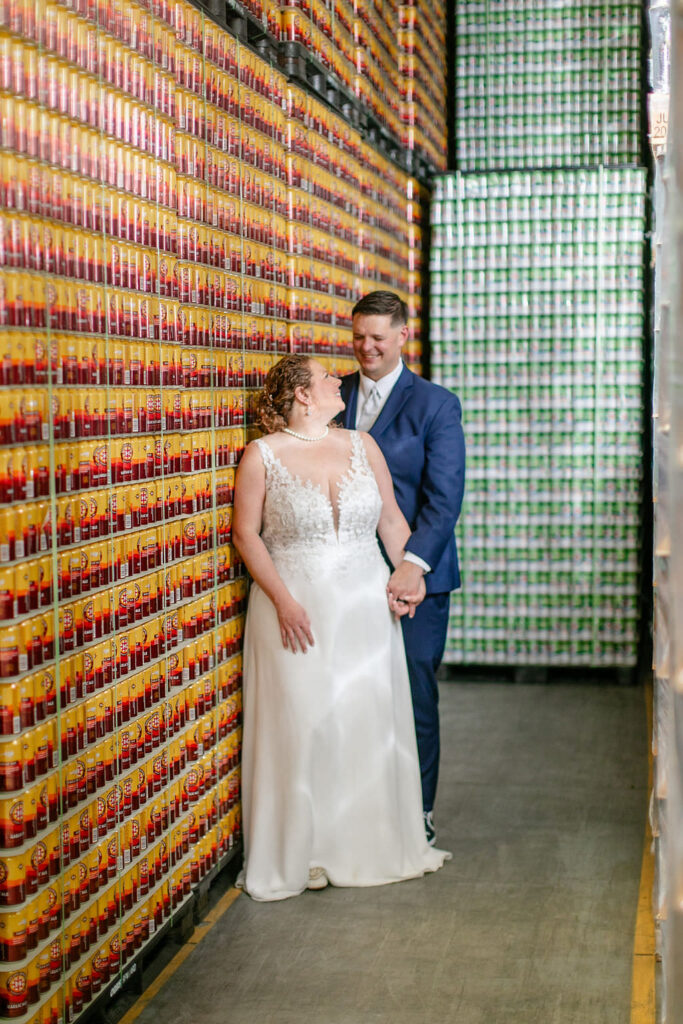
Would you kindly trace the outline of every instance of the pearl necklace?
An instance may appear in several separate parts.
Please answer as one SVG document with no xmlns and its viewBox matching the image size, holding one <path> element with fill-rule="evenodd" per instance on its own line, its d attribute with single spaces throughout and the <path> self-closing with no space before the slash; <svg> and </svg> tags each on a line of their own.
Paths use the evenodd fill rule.
<svg viewBox="0 0 683 1024">
<path fill-rule="evenodd" d="M 322 440 L 329 434 L 329 427 L 327 426 L 322 434 L 315 436 L 310 436 L 299 433 L 289 428 L 282 428 L 283 432 L 303 441 L 308 442 L 314 442 Z"/>
</svg>

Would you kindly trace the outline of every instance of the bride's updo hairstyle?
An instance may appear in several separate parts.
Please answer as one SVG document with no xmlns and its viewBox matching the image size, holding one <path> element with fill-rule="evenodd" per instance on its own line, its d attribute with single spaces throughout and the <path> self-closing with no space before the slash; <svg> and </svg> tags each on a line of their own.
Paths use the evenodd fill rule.
<svg viewBox="0 0 683 1024">
<path fill-rule="evenodd" d="M 267 374 L 257 407 L 259 425 L 265 433 L 273 433 L 286 427 L 295 399 L 296 388 L 308 389 L 312 382 L 312 373 L 309 356 L 299 354 L 290 354 L 285 356 L 274 365 Z"/>
</svg>

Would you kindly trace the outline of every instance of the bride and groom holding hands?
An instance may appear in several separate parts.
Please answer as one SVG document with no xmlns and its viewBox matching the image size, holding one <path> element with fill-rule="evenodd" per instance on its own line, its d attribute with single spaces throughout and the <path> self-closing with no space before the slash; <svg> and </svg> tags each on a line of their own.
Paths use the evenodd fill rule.
<svg viewBox="0 0 683 1024">
<path fill-rule="evenodd" d="M 259 404 L 264 436 L 248 446 L 238 469 L 232 537 L 253 579 L 245 630 L 242 789 L 245 863 L 239 882 L 255 900 L 278 900 L 327 885 L 370 886 L 416 877 L 439 868 L 449 855 L 435 848 L 432 813 L 438 773 L 439 739 L 437 671 L 445 645 L 450 591 L 460 584 L 454 533 L 464 490 L 465 453 L 459 400 L 452 393 L 413 374 L 403 365 L 400 352 L 408 336 L 406 305 L 392 292 L 377 291 L 363 297 L 353 310 L 353 347 L 361 371 L 339 380 L 312 357 L 287 355 L 269 372 Z"/>
</svg>

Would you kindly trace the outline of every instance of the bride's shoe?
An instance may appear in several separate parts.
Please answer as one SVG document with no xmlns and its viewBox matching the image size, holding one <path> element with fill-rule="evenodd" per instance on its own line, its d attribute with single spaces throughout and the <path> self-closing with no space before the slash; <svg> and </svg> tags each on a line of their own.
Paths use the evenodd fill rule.
<svg viewBox="0 0 683 1024">
<path fill-rule="evenodd" d="M 309 876 L 307 888 L 313 890 L 319 890 L 328 886 L 328 879 L 324 869 L 321 867 L 314 867 L 309 869 Z"/>
</svg>

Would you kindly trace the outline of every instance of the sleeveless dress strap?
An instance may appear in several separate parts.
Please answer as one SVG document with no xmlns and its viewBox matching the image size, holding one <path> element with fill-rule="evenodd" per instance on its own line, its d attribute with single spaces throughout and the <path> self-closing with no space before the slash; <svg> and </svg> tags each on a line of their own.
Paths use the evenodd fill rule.
<svg viewBox="0 0 683 1024">
<path fill-rule="evenodd" d="M 371 473 L 371 469 L 364 444 L 359 432 L 355 430 L 351 432 L 352 460 L 351 458 L 352 465 L 357 464 L 362 469 Z"/>
<path fill-rule="evenodd" d="M 272 470 L 276 464 L 276 460 L 272 449 L 265 439 L 266 438 L 257 438 L 255 442 L 260 452 L 263 463 L 267 470 Z"/>
</svg>

